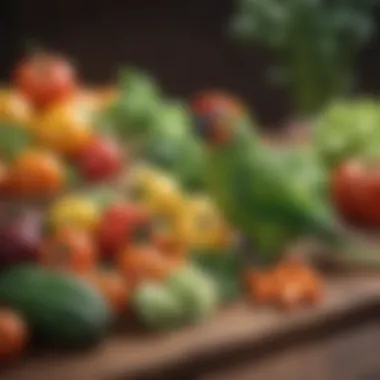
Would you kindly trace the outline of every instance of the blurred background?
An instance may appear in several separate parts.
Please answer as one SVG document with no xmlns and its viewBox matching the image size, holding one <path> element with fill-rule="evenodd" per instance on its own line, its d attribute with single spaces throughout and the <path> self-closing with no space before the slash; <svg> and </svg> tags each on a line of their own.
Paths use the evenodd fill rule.
<svg viewBox="0 0 380 380">
<path fill-rule="evenodd" d="M 15 0 L 0 2 L 0 42 L 2 49 L 2 57 L 0 61 L 0 75 L 2 80 L 6 80 L 16 59 L 21 56 L 32 39 L 47 47 L 72 57 L 78 63 L 83 79 L 95 83 L 105 83 L 114 80 L 116 70 L 125 62 L 149 71 L 158 79 L 169 94 L 187 96 L 202 88 L 223 87 L 245 98 L 265 125 L 276 126 L 289 114 L 289 104 L 287 94 L 276 86 L 269 86 L 265 75 L 272 62 L 272 58 L 268 52 L 252 45 L 244 46 L 234 43 L 227 37 L 226 26 L 234 8 L 234 0 L 194 0 L 186 2 L 171 0 L 110 1 L 66 0 L 49 1 L 45 0 Z M 377 72 L 380 64 L 380 40 L 377 35 L 361 54 L 357 63 L 357 89 L 365 93 L 380 93 L 380 80 Z"/>
</svg>

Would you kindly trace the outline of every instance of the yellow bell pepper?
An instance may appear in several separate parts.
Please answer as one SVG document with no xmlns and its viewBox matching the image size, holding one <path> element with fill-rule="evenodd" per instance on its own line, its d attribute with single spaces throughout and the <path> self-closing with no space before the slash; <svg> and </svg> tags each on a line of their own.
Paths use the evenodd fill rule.
<svg viewBox="0 0 380 380">
<path fill-rule="evenodd" d="M 181 213 L 178 215 L 177 226 L 177 232 L 188 245 L 196 249 L 222 249 L 226 247 L 232 237 L 232 231 L 220 214 L 218 210 L 211 200 L 205 196 L 193 196 L 188 198 L 187 202 L 185 203 Z"/>
<path fill-rule="evenodd" d="M 142 196 L 142 200 L 153 213 L 169 216 L 174 216 L 182 210 L 182 205 L 184 201 L 184 195 L 177 183 L 170 177 L 146 166 L 141 166 L 134 174 L 134 186 L 138 188 Z"/>
<path fill-rule="evenodd" d="M 89 142 L 93 134 L 91 123 L 91 119 L 92 113 L 88 106 L 83 102 L 75 102 L 71 101 L 55 105 L 40 114 L 35 120 L 31 130 L 37 142 L 55 151 L 65 155 L 74 155 L 80 152 Z"/>
<path fill-rule="evenodd" d="M 69 226 L 89 231 L 93 231 L 98 226 L 100 219 L 100 211 L 94 203 L 81 196 L 67 196 L 54 203 L 49 211 L 49 221 L 53 227 Z"/>
</svg>

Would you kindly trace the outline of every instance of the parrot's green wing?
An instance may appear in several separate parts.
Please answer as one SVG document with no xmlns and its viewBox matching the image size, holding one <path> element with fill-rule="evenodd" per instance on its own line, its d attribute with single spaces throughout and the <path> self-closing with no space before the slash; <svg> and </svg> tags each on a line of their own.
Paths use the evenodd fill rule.
<svg viewBox="0 0 380 380">
<path fill-rule="evenodd" d="M 241 186 L 247 186 L 247 178 L 242 182 L 237 171 L 235 165 L 231 165 L 231 156 L 225 152 L 220 155 L 214 152 L 209 152 L 206 161 L 206 173 L 205 178 L 208 190 L 225 216 L 232 224 L 240 229 L 252 242 L 262 263 L 269 263 L 281 253 L 283 247 L 289 239 L 293 238 L 293 232 L 283 225 L 275 223 L 274 221 L 268 222 L 260 219 L 253 209 L 246 205 L 246 195 L 242 194 Z M 243 175 L 250 176 L 249 171 Z M 246 187 L 250 197 L 252 195 Z"/>
<path fill-rule="evenodd" d="M 328 205 L 312 189 L 302 178 L 292 173 L 285 160 L 280 160 L 265 148 L 257 145 L 250 149 L 247 144 L 246 149 L 240 144 L 232 145 L 209 152 L 208 161 L 208 182 L 211 193 L 216 198 L 219 205 L 231 222 L 256 241 L 259 240 L 259 245 L 267 251 L 271 248 L 278 248 L 289 238 L 316 233 L 330 235 L 333 221 Z"/>
<path fill-rule="evenodd" d="M 253 152 L 236 152 L 234 182 L 242 184 L 237 187 L 237 195 L 248 209 L 253 209 L 260 220 L 285 226 L 301 234 L 324 234 L 328 235 L 332 232 L 334 219 L 329 206 L 322 197 L 317 196 L 301 175 L 293 175 L 283 161 L 278 161 L 258 148 Z"/>
</svg>

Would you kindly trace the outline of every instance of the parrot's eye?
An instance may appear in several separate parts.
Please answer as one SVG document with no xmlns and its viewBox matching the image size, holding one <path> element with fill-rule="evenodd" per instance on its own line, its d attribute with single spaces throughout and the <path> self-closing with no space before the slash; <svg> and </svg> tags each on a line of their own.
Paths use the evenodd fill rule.
<svg viewBox="0 0 380 380">
<path fill-rule="evenodd" d="M 192 103 L 192 107 L 194 115 L 195 130 L 198 135 L 208 143 L 218 145 L 227 142 L 233 134 L 234 130 L 234 121 L 243 115 L 243 108 L 239 101 L 228 95 L 221 93 L 211 92 L 213 93 L 202 93 L 196 97 Z"/>
</svg>

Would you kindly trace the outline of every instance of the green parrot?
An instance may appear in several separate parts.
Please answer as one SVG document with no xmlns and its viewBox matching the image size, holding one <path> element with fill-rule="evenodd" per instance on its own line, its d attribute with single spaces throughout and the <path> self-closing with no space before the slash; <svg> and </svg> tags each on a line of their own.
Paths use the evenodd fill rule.
<svg viewBox="0 0 380 380">
<path fill-rule="evenodd" d="M 224 101 L 220 103 L 214 95 L 213 102 L 209 102 L 207 107 L 201 102 L 194 108 L 196 133 L 201 137 L 205 151 L 205 174 L 208 190 L 231 223 L 253 242 L 256 253 L 254 264 L 270 265 L 292 244 L 302 238 L 315 238 L 319 242 L 327 245 L 347 257 L 354 259 L 380 262 L 380 255 L 367 248 L 359 252 L 353 248 L 363 247 L 355 238 L 355 245 L 341 226 L 328 199 L 323 173 L 316 171 L 316 164 L 313 149 L 302 147 L 280 151 L 263 144 L 254 127 L 241 107 L 235 106 L 235 101 L 231 100 L 229 105 Z"/>
</svg>

